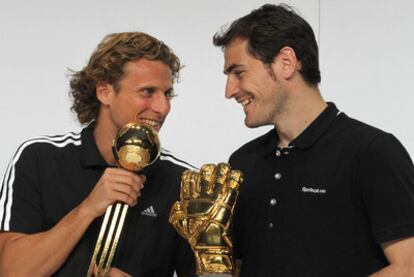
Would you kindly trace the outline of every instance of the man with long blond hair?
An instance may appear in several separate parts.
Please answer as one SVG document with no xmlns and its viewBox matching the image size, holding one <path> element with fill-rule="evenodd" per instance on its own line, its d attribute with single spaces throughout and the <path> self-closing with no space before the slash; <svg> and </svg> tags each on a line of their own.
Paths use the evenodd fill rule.
<svg viewBox="0 0 414 277">
<path fill-rule="evenodd" d="M 18 148 L 8 167 L 1 184 L 0 197 L 0 276 L 85 276 L 87 271 L 104 212 L 108 206 L 118 201 L 130 205 L 122 240 L 109 276 L 173 276 L 175 270 L 179 276 L 193 276 L 194 269 L 192 252 L 184 240 L 180 238 L 168 223 L 169 206 L 179 197 L 179 185 L 181 172 L 190 166 L 163 149 L 158 160 L 139 175 L 115 166 L 116 162 L 111 150 L 112 140 L 123 125 L 133 120 L 150 125 L 159 132 L 170 110 L 170 102 L 174 95 L 173 84 L 180 70 L 180 61 L 163 42 L 147 34 L 138 32 L 113 33 L 105 37 L 91 56 L 87 65 L 81 71 L 73 71 L 70 83 L 70 94 L 73 100 L 72 110 L 76 112 L 79 122 L 86 127 L 79 133 L 34 138 L 26 141 Z"/>
</svg>

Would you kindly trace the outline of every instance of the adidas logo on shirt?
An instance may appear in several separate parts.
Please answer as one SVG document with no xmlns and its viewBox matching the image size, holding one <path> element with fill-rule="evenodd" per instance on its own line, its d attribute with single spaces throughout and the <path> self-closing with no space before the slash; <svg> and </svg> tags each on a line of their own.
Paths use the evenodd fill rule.
<svg viewBox="0 0 414 277">
<path fill-rule="evenodd" d="M 155 213 L 155 211 L 152 205 L 150 206 L 141 212 L 141 215 L 155 217 L 157 217 L 157 213 Z"/>
</svg>

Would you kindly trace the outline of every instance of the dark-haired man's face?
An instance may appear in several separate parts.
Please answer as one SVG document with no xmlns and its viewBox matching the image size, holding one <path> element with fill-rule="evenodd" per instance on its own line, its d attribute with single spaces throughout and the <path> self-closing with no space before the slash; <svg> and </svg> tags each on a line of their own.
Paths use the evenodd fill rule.
<svg viewBox="0 0 414 277">
<path fill-rule="evenodd" d="M 247 41 L 242 39 L 234 39 L 225 49 L 225 59 L 224 72 L 227 76 L 226 90 L 225 94 L 226 98 L 233 98 L 242 106 L 245 113 L 245 124 L 249 127 L 253 128 L 265 125 L 275 125 L 276 119 L 281 113 L 287 100 L 287 95 L 282 88 L 277 78 L 277 73 L 270 74 L 271 67 L 266 65 L 261 61 L 250 54 L 247 49 Z"/>
</svg>

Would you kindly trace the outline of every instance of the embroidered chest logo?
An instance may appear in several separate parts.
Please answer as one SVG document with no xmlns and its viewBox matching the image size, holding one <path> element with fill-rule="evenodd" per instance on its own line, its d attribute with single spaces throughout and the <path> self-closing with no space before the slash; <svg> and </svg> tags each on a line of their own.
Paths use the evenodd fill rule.
<svg viewBox="0 0 414 277">
<path fill-rule="evenodd" d="M 141 215 L 153 217 L 157 217 L 157 214 L 154 209 L 152 205 L 150 206 L 141 212 Z"/>
<path fill-rule="evenodd" d="M 326 194 L 327 192 L 327 190 L 322 188 L 317 188 L 307 187 L 303 186 L 301 190 L 304 193 L 321 194 Z"/>
</svg>

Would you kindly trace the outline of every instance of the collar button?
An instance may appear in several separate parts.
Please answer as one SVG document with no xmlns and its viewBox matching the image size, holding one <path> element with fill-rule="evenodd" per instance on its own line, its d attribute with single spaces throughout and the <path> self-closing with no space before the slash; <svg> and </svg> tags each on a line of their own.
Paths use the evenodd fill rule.
<svg viewBox="0 0 414 277">
<path fill-rule="evenodd" d="M 279 173 L 276 173 L 274 176 L 274 177 L 276 180 L 280 180 L 282 177 L 283 176 Z"/>
</svg>

